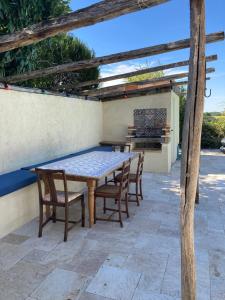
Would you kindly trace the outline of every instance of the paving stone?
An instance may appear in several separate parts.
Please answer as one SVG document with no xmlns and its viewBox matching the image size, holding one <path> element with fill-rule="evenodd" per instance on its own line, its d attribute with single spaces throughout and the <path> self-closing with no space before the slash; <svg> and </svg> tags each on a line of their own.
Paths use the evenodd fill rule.
<svg viewBox="0 0 225 300">
<path fill-rule="evenodd" d="M 19 228 L 12 233 L 14 233 L 20 235 L 22 235 L 30 237 L 36 237 L 38 234 L 39 223 L 38 218 L 36 218 L 32 220 Z M 46 226 L 48 226 L 47 224 Z"/>
<path fill-rule="evenodd" d="M 83 256 L 81 253 L 80 253 L 74 256 L 73 260 L 70 263 L 66 268 L 68 269 L 87 276 L 91 276 L 95 275 L 106 259 L 108 255 L 108 253 L 101 251 L 97 251 L 89 250 L 91 251 L 86 251 Z"/>
<path fill-rule="evenodd" d="M 9 270 L 3 273 L 0 273 L 0 299 L 15 300 L 19 300 L 27 298 L 32 293 L 34 289 L 38 287 L 41 283 L 52 270 L 47 267 L 36 264 L 24 262 L 19 262 Z"/>
<path fill-rule="evenodd" d="M 34 249 L 30 251 L 23 259 L 23 261 L 29 262 L 40 263 L 46 258 L 49 253 L 49 252 L 42 250 Z"/>
<path fill-rule="evenodd" d="M 93 279 L 86 290 L 87 292 L 106 297 L 113 299 L 122 300 L 130 300 L 132 297 L 138 283 L 140 279 L 141 274 L 139 273 L 130 271 L 123 269 L 107 266 L 103 266 L 98 272 Z"/>
<path fill-rule="evenodd" d="M 0 240 L 3 242 L 16 245 L 19 245 L 26 241 L 26 240 L 30 238 L 29 237 L 25 236 L 12 233 L 10 234 L 9 234 Z"/>
<path fill-rule="evenodd" d="M 104 265 L 111 266 L 119 268 L 125 267 L 124 266 L 128 258 L 128 255 L 125 254 L 113 253 L 109 255 L 104 262 Z"/>
<path fill-rule="evenodd" d="M 80 275 L 74 272 L 60 269 L 56 269 L 51 273 L 47 277 L 35 291 L 30 295 L 37 300 L 50 300 L 77 299 L 77 298 L 85 283 L 86 277 Z"/>
<path fill-rule="evenodd" d="M 148 254 L 142 253 L 142 255 L 138 254 L 132 255 L 130 255 L 124 264 L 123 267 L 127 269 L 135 272 L 139 272 L 142 274 L 138 286 L 139 289 L 150 291 L 156 291 L 160 292 L 161 285 L 164 275 L 167 263 L 168 258 L 168 254 L 162 254 L 158 252 L 159 253 L 150 253 Z"/>
<path fill-rule="evenodd" d="M 83 293 L 82 293 L 80 297 L 77 299 L 82 300 L 110 300 L 110 298 L 103 297 L 98 295 L 96 295 L 89 293 L 85 292 Z"/>
<path fill-rule="evenodd" d="M 133 296 L 132 300 L 178 300 L 178 298 L 171 297 L 167 295 L 160 294 L 151 292 L 147 292 L 140 289 L 137 289 L 135 292 L 134 296 Z"/>
<path fill-rule="evenodd" d="M 138 208 L 134 203 L 130 203 L 130 218 L 124 217 L 124 228 L 120 228 L 117 223 L 99 222 L 91 228 L 76 226 L 69 232 L 68 243 L 63 242 L 63 224 L 58 222 L 56 224 L 50 223 L 45 226 L 42 239 L 37 239 L 38 223 L 37 218 L 0 240 L 0 299 L 19 300 L 38 300 L 32 293 L 41 285 L 54 279 L 58 282 L 65 271 L 69 280 L 77 282 L 79 287 L 74 289 L 64 285 L 66 297 L 61 300 L 73 299 L 98 300 L 121 299 L 176 300 L 180 298 L 180 283 L 179 196 L 179 180 L 180 162 L 176 162 L 170 174 L 156 174 L 144 173 L 143 179 L 144 200 Z M 195 239 L 197 282 L 197 300 L 225 300 L 225 209 L 225 177 L 223 168 L 225 160 L 225 156 L 215 151 L 203 151 L 200 179 L 200 204 L 196 206 L 195 215 Z M 80 211 L 72 207 L 71 217 L 79 217 Z M 102 214 L 102 203 L 98 202 L 97 208 Z M 58 270 L 55 275 L 49 275 L 54 269 Z M 54 290 L 48 293 L 55 298 Z M 61 214 L 63 210 L 59 210 L 57 214 Z M 40 295 L 41 300 L 46 296 Z"/>
<path fill-rule="evenodd" d="M 19 245 L 15 245 L 6 243 L 1 242 L 3 243 L 0 243 L 0 271 L 8 270 L 9 269 L 22 259 L 23 257 L 27 255 L 27 254 L 30 250 Z"/>
<path fill-rule="evenodd" d="M 22 247 L 25 249 L 32 250 L 30 249 L 35 249 L 47 251 L 51 251 L 59 244 L 59 240 L 57 239 L 52 239 L 43 236 L 43 237 L 40 238 L 36 237 L 32 237 L 25 241 L 21 246 Z"/>
</svg>

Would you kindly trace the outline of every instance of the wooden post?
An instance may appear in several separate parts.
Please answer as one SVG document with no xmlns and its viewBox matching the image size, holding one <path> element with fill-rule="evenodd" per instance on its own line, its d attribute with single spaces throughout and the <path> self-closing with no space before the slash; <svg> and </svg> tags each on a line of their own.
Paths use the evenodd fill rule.
<svg viewBox="0 0 225 300">
<path fill-rule="evenodd" d="M 182 300 L 196 300 L 196 278 L 195 263 L 194 240 L 194 215 L 195 201 L 199 170 L 201 133 L 203 116 L 205 81 L 205 0 L 190 0 L 191 19 L 191 42 L 190 55 L 189 78 L 188 90 L 185 111 L 182 146 L 181 177 L 181 210 L 180 214 L 181 234 L 181 288 Z"/>
</svg>

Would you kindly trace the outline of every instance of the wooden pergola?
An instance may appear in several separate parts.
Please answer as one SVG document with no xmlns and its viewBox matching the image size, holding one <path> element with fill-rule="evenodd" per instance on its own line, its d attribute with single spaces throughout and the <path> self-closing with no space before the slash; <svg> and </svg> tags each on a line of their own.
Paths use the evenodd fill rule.
<svg viewBox="0 0 225 300">
<path fill-rule="evenodd" d="M 186 48 L 190 48 L 190 58 L 185 61 L 179 61 L 172 64 L 164 65 L 119 75 L 102 78 L 92 81 L 81 83 L 76 86 L 64 86 L 67 90 L 71 89 L 79 95 L 96 97 L 102 101 L 107 101 L 123 97 L 125 95 L 129 97 L 167 90 L 175 86 L 187 84 L 187 97 L 184 122 L 182 144 L 181 177 L 181 204 L 180 215 L 181 237 L 181 265 L 182 273 L 181 287 L 183 300 L 196 300 L 196 286 L 194 240 L 194 218 L 195 202 L 198 185 L 200 154 L 201 131 L 203 116 L 206 73 L 214 72 L 212 68 L 206 69 L 206 63 L 217 59 L 216 55 L 205 57 L 205 44 L 224 40 L 224 31 L 205 35 L 205 0 L 190 0 L 190 22 L 191 34 L 190 39 L 186 39 L 168 43 L 95 58 L 89 60 L 70 63 L 30 72 L 0 79 L 3 84 L 10 84 L 27 80 L 65 72 L 73 72 L 102 65 L 159 54 Z M 60 33 L 102 22 L 123 15 L 165 3 L 171 0 L 105 0 L 88 7 L 57 18 L 39 23 L 17 32 L 0 37 L 0 53 L 35 43 Z M 182 66 L 189 66 L 189 72 L 167 76 L 142 82 L 136 82 L 136 84 L 143 84 L 143 88 L 130 91 L 125 90 L 127 83 L 111 87 L 96 89 L 92 89 L 96 84 L 108 81 L 173 68 Z M 188 80 L 178 81 L 175 80 L 188 77 Z"/>
</svg>

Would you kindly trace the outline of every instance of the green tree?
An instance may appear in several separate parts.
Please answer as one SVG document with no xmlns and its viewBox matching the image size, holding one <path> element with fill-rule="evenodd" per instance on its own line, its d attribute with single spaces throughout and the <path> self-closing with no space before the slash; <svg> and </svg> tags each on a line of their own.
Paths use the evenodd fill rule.
<svg viewBox="0 0 225 300">
<path fill-rule="evenodd" d="M 41 45 L 36 48 L 37 52 L 36 59 L 37 68 L 41 69 L 63 64 L 86 59 L 90 59 L 95 56 L 94 52 L 88 48 L 85 44 L 78 39 L 68 35 L 64 34 L 59 35 L 54 37 L 43 41 Z M 93 68 L 86 70 L 82 70 L 79 72 L 70 72 L 57 74 L 24 82 L 23 85 L 35 87 L 37 88 L 57 90 L 64 90 L 65 85 L 74 85 L 79 82 L 88 81 L 88 80 L 97 79 L 99 75 L 99 68 Z"/>
<path fill-rule="evenodd" d="M 133 82 L 142 81 L 150 79 L 159 78 L 164 76 L 164 72 L 162 71 L 159 71 L 155 72 L 147 73 L 143 74 L 134 76 L 132 76 L 128 78 L 128 82 Z M 137 68 L 137 72 L 139 70 L 147 69 L 145 68 L 150 68 L 150 65 L 147 61 L 144 65 L 141 65 Z"/>
<path fill-rule="evenodd" d="M 40 69 L 60 64 L 94 57 L 94 52 L 78 39 L 65 34 L 60 34 L 60 35 L 50 38 L 35 44 L 10 51 L 4 53 L 0 53 L 0 75 L 1 77 L 14 75 L 33 70 Z M 22 0 L 18 1 L 12 0 L 0 0 L 0 35 L 11 33 L 38 22 L 62 15 L 70 12 L 69 0 Z M 94 69 L 83 71 L 75 74 L 74 72 L 47 77 L 20 83 L 20 85 L 34 87 L 49 89 L 53 89 L 61 87 L 65 81 L 69 83 L 74 83 L 86 80 L 98 78 L 99 74 L 98 68 L 92 68 Z"/>
</svg>

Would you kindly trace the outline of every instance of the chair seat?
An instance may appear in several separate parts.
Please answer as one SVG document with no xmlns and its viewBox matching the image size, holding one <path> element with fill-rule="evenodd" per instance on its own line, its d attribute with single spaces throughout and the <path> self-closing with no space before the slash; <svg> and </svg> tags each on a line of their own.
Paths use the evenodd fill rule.
<svg viewBox="0 0 225 300">
<path fill-rule="evenodd" d="M 100 197 L 111 198 L 115 198 L 119 195 L 120 189 L 120 187 L 118 186 L 113 185 L 109 185 L 105 184 L 105 185 L 100 186 L 96 188 L 95 192 L 95 196 Z"/>
<path fill-rule="evenodd" d="M 82 193 L 80 192 L 68 192 L 68 202 L 70 202 L 76 199 L 77 199 L 82 196 Z M 57 198 L 59 203 L 65 203 L 65 195 L 64 191 L 57 191 Z M 50 194 L 46 194 L 44 197 L 44 201 L 49 202 L 50 202 Z"/>
<path fill-rule="evenodd" d="M 132 182 L 136 182 L 136 174 L 132 174 L 132 172 L 129 177 L 129 181 Z M 122 174 L 120 174 L 122 173 L 118 174 L 115 178 L 116 181 L 119 182 L 122 180 Z"/>
</svg>

